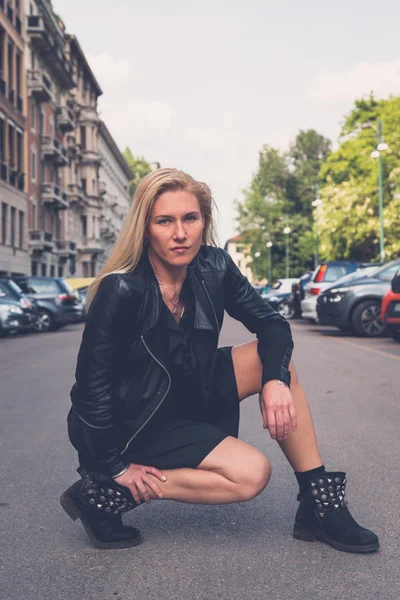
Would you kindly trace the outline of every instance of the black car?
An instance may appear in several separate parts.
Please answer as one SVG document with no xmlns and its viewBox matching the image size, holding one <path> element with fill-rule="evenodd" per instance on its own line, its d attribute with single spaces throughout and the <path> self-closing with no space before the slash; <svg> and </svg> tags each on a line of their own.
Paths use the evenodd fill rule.
<svg viewBox="0 0 400 600">
<path fill-rule="evenodd" d="M 12 333 L 26 332 L 33 329 L 32 321 L 30 317 L 23 309 L 18 301 L 10 299 L 5 299 L 0 296 L 0 337 L 4 337 Z"/>
<path fill-rule="evenodd" d="M 60 277 L 22 276 L 14 279 L 28 297 L 34 299 L 38 306 L 38 318 L 36 322 L 36 331 L 41 332 L 45 332 L 58 329 L 70 323 L 78 322 L 81 318 L 82 314 L 82 305 L 72 289 L 64 279 Z"/>
<path fill-rule="evenodd" d="M 294 310 L 292 304 L 292 288 L 293 284 L 297 283 L 299 279 L 278 279 L 271 288 L 268 289 L 267 293 L 262 292 L 262 297 L 278 312 L 287 319 L 294 317 Z"/>
<path fill-rule="evenodd" d="M 12 321 L 19 320 L 18 331 L 27 331 L 31 330 L 35 327 L 38 314 L 36 302 L 25 295 L 20 287 L 12 280 L 8 278 L 0 278 L 0 298 L 3 302 L 3 312 L 7 302 L 16 303 L 23 313 Z M 19 311 L 12 310 L 13 314 L 20 314 Z M 12 303 L 10 307 L 14 306 Z"/>
<path fill-rule="evenodd" d="M 351 331 L 361 336 L 376 337 L 383 335 L 386 327 L 381 318 L 381 301 L 390 288 L 392 279 L 400 265 L 400 258 L 380 267 L 366 267 L 352 276 L 337 281 L 318 296 L 317 305 L 317 312 L 320 325 L 333 325 L 344 331 Z"/>
</svg>

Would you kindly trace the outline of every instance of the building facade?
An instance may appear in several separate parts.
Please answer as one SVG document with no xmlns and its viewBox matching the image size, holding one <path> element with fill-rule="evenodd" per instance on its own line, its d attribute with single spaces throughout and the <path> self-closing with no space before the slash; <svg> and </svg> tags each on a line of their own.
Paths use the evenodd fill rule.
<svg viewBox="0 0 400 600">
<path fill-rule="evenodd" d="M 254 284 L 254 278 L 251 270 L 249 266 L 249 262 L 251 261 L 251 257 L 245 256 L 244 251 L 244 243 L 241 235 L 237 235 L 229 239 L 228 239 L 224 247 L 224 248 L 231 256 L 233 261 L 240 270 L 248 279 L 250 283 Z"/>
<path fill-rule="evenodd" d="M 100 185 L 99 192 L 102 198 L 102 212 L 100 220 L 100 239 L 103 251 L 100 261 L 104 263 L 110 250 L 115 242 L 121 229 L 122 223 L 128 211 L 130 205 L 129 184 L 134 175 L 130 169 L 107 128 L 104 122 L 100 122 L 99 133 L 99 148 L 101 156 L 100 173 Z"/>
<path fill-rule="evenodd" d="M 0 0 L 0 211 L 1 219 L 0 242 L 0 275 L 25 274 L 29 268 L 29 263 L 26 233 L 26 177 L 25 134 L 27 102 L 24 60 L 23 17 L 23 4 L 18 0 Z"/>
<path fill-rule="evenodd" d="M 63 276 L 69 273 L 68 265 L 75 257 L 76 247 L 68 238 L 68 227 L 67 212 L 69 205 L 67 185 L 67 171 L 70 163 L 67 144 L 68 133 L 74 130 L 76 125 L 76 111 L 72 90 L 77 86 L 68 57 L 66 39 L 63 22 L 54 14 L 50 0 L 26 0 L 26 68 L 28 95 L 27 151 L 28 155 L 28 227 L 30 266 L 30 274 L 48 276 Z"/>
</svg>

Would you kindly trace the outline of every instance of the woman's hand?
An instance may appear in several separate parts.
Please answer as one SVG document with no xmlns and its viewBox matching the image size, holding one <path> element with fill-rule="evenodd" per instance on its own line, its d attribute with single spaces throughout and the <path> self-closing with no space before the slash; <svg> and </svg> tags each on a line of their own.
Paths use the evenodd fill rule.
<svg viewBox="0 0 400 600">
<path fill-rule="evenodd" d="M 296 412 L 290 390 L 287 386 L 279 383 L 278 380 L 271 380 L 265 384 L 259 398 L 260 400 L 260 407 L 263 419 L 263 425 L 264 429 L 268 428 L 271 438 L 280 441 L 287 440 L 290 426 L 293 432 L 297 427 L 297 421 Z"/>
<path fill-rule="evenodd" d="M 118 484 L 127 487 L 130 491 L 136 502 L 139 504 L 144 500 L 146 503 L 150 503 L 151 499 L 149 490 L 152 490 L 159 499 L 163 499 L 163 494 L 161 490 L 151 477 L 147 474 L 153 475 L 165 483 L 167 477 L 155 467 L 140 465 L 131 463 L 127 471 L 120 476 L 114 479 Z"/>
</svg>

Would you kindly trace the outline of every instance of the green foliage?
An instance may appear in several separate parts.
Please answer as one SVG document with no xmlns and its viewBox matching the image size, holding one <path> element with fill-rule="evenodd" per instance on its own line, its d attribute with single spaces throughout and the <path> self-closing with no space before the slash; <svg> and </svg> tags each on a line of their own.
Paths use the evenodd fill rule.
<svg viewBox="0 0 400 600">
<path fill-rule="evenodd" d="M 378 160 L 371 157 L 371 152 L 378 146 L 378 118 L 383 121 L 385 138 L 390 150 L 382 152 L 383 186 L 384 245 L 387 260 L 399 256 L 399 202 L 398 195 L 400 191 L 400 97 L 377 101 L 372 95 L 368 98 L 355 101 L 354 107 L 345 119 L 340 138 L 340 148 L 330 155 L 321 169 L 321 178 L 324 183 L 321 193 L 323 204 L 319 210 L 321 232 L 322 254 L 327 258 L 350 258 L 371 261 L 379 259 L 378 167 Z"/>
<path fill-rule="evenodd" d="M 123 155 L 128 165 L 134 174 L 134 179 L 130 182 L 129 187 L 130 197 L 133 198 L 134 194 L 141 179 L 151 172 L 151 168 L 149 163 L 142 157 L 135 158 L 132 153 L 129 147 L 126 147 L 125 152 L 124 150 Z"/>
<path fill-rule="evenodd" d="M 236 203 L 238 227 L 242 235 L 252 259 L 250 266 L 256 280 L 264 280 L 268 271 L 268 251 L 266 245 L 268 241 L 272 241 L 272 263 L 273 279 L 285 276 L 286 237 L 282 230 L 288 225 L 292 231 L 289 238 L 290 277 L 298 276 L 313 268 L 314 260 L 315 242 L 312 230 L 312 200 L 316 197 L 319 173 L 322 162 L 330 153 L 331 142 L 313 130 L 299 132 L 288 153 L 282 153 L 268 145 L 264 145 L 259 155 L 259 162 L 257 171 L 253 176 L 249 189 L 243 191 L 244 200 Z M 254 257 L 259 251 L 260 257 Z"/>
</svg>

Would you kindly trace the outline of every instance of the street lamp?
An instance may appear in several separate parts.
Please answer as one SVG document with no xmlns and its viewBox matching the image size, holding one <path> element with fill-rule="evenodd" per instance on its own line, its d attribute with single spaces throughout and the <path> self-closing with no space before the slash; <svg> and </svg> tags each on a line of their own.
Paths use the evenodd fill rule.
<svg viewBox="0 0 400 600">
<path fill-rule="evenodd" d="M 388 144 L 384 141 L 383 132 L 383 121 L 379 118 L 376 126 L 372 123 L 366 123 L 362 125 L 363 129 L 374 127 L 377 135 L 378 144 L 375 150 L 371 151 L 371 157 L 378 160 L 378 192 L 379 214 L 379 222 L 380 232 L 379 236 L 380 248 L 380 259 L 383 263 L 385 257 L 384 244 L 384 237 L 383 214 L 383 175 L 382 152 L 387 151 L 389 148 Z"/>
<path fill-rule="evenodd" d="M 290 278 L 289 277 L 289 235 L 291 232 L 291 228 L 287 226 L 287 227 L 284 228 L 283 233 L 285 234 L 286 238 L 286 279 Z"/>
<path fill-rule="evenodd" d="M 266 245 L 266 246 L 268 250 L 268 284 L 271 285 L 272 285 L 272 268 L 271 249 L 273 245 L 271 241 L 268 241 Z"/>
<path fill-rule="evenodd" d="M 257 251 L 254 256 L 257 258 L 259 258 L 261 254 L 261 253 Z"/>
<path fill-rule="evenodd" d="M 319 239 L 318 216 L 318 207 L 322 205 L 322 201 L 319 197 L 312 201 L 312 207 L 316 209 L 314 218 L 315 220 L 315 229 L 316 233 L 315 238 L 315 252 L 314 267 L 316 268 L 318 264 L 319 260 Z M 317 195 L 318 196 L 318 192 Z"/>
</svg>

